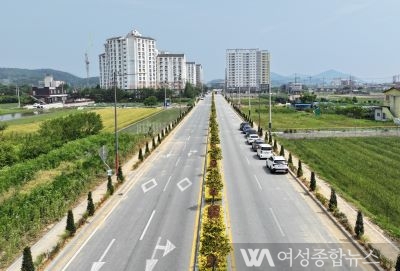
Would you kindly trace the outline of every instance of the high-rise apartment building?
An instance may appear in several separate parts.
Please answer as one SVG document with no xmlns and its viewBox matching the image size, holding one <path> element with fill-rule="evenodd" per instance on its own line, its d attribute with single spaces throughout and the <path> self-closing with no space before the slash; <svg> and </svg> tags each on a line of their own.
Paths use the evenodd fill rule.
<svg viewBox="0 0 400 271">
<path fill-rule="evenodd" d="M 105 45 L 105 53 L 99 55 L 100 75 L 100 88 L 112 88 L 116 82 L 117 87 L 123 89 L 153 88 L 157 88 L 156 63 L 157 52 L 155 39 L 148 37 L 143 37 L 138 31 L 134 30 L 125 36 L 115 37 L 107 39 Z"/>
<path fill-rule="evenodd" d="M 157 61 L 156 65 L 157 69 L 157 75 L 158 87 L 167 87 L 171 89 L 183 89 L 187 80 L 186 58 L 184 54 L 161 53 L 157 55 Z"/>
<path fill-rule="evenodd" d="M 201 64 L 196 64 L 196 86 L 198 87 L 202 87 L 203 83 L 203 69 Z"/>
<path fill-rule="evenodd" d="M 194 86 L 196 85 L 196 66 L 195 62 L 186 62 L 186 68 L 187 82 Z"/>
<path fill-rule="evenodd" d="M 259 91 L 267 91 L 270 83 L 270 55 L 267 50 L 251 49 L 226 49 L 226 85 L 227 91 L 235 91 L 240 88 L 244 90 Z"/>
</svg>

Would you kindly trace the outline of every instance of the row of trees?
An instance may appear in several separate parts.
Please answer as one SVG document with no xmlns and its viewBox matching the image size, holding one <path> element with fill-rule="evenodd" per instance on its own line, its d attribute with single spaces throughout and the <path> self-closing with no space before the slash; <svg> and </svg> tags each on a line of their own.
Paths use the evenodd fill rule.
<svg viewBox="0 0 400 271">
<path fill-rule="evenodd" d="M 216 118 L 216 109 L 213 93 L 212 98 L 211 112 L 209 122 L 209 127 L 210 131 L 209 138 L 209 148 L 208 153 L 209 163 L 207 168 L 206 187 L 206 197 L 211 196 L 211 204 L 206 206 L 201 226 L 200 251 L 199 270 L 207 270 L 208 268 L 212 268 L 212 270 L 225 270 L 226 266 L 226 257 L 229 253 L 231 249 L 229 242 L 229 239 L 226 234 L 226 227 L 224 222 L 220 204 L 216 204 L 216 198 L 221 198 L 220 194 L 222 193 L 223 187 L 223 183 L 220 168 L 220 161 L 222 158 L 222 151 L 219 145 L 220 142 L 218 124 Z"/>
</svg>

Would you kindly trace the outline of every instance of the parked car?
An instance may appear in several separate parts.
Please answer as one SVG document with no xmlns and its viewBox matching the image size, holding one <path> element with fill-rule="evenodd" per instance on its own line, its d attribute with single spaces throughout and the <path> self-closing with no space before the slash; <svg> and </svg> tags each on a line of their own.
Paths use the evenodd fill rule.
<svg viewBox="0 0 400 271">
<path fill-rule="evenodd" d="M 246 125 L 250 126 L 251 125 L 247 122 L 242 122 L 240 125 L 240 130 L 243 130 L 243 127 Z"/>
<path fill-rule="evenodd" d="M 245 132 L 252 129 L 252 127 L 251 126 L 247 124 L 248 125 L 244 125 L 242 129 L 242 131 L 245 135 L 247 133 Z"/>
<path fill-rule="evenodd" d="M 245 134 L 246 138 L 250 135 L 254 134 L 258 135 L 257 131 L 254 129 L 247 129 Z"/>
<path fill-rule="evenodd" d="M 252 145 L 252 149 L 253 151 L 257 151 L 257 149 L 261 143 L 262 144 L 265 143 L 263 139 L 259 138 L 260 139 L 255 139 L 257 140 L 253 141 Z"/>
<path fill-rule="evenodd" d="M 286 173 L 288 173 L 288 167 L 286 159 L 282 156 L 275 156 L 273 155 L 266 160 L 266 165 L 269 170 L 273 173 L 280 171 Z"/>
<path fill-rule="evenodd" d="M 261 159 L 267 159 L 273 155 L 273 149 L 271 145 L 269 144 L 260 144 L 258 149 L 257 150 L 257 154 L 260 160 Z"/>
<path fill-rule="evenodd" d="M 247 142 L 249 145 L 253 143 L 252 142 L 256 140 L 257 139 L 259 139 L 259 136 L 256 134 L 250 134 L 247 138 Z"/>
</svg>

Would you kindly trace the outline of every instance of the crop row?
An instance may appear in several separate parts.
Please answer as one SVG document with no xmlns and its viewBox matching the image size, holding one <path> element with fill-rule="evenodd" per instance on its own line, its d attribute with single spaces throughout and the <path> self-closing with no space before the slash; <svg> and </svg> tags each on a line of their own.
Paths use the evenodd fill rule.
<svg viewBox="0 0 400 271">
<path fill-rule="evenodd" d="M 400 188 L 398 162 L 400 158 L 400 140 L 397 138 L 374 138 L 334 138 L 299 140 L 293 140 L 279 139 L 283 144 L 303 161 L 316 171 L 320 176 L 328 181 L 348 198 L 357 204 L 373 218 L 379 224 L 394 235 L 400 238 L 400 201 L 398 195 Z"/>
</svg>

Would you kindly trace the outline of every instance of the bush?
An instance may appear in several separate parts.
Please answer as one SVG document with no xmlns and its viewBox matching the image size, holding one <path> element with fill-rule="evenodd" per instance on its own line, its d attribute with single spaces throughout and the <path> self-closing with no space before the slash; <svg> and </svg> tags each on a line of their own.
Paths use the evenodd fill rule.
<svg viewBox="0 0 400 271">
<path fill-rule="evenodd" d="M 72 210 L 69 210 L 68 212 L 67 219 L 66 230 L 68 231 L 69 235 L 73 236 L 74 235 L 76 231 L 76 227 L 74 222 L 74 218 Z"/>
<path fill-rule="evenodd" d="M 143 153 L 142 152 L 142 148 L 139 149 L 138 159 L 141 161 L 145 160 L 144 159 Z"/>
<path fill-rule="evenodd" d="M 400 253 L 397 258 L 395 269 L 395 271 L 400 271 Z"/>
<path fill-rule="evenodd" d="M 329 211 L 333 212 L 333 211 L 337 209 L 337 200 L 336 193 L 334 188 L 331 188 L 331 193 L 328 207 Z"/>
<path fill-rule="evenodd" d="M 121 166 L 119 164 L 118 169 L 117 176 L 117 180 L 122 183 L 123 181 L 124 183 L 125 178 L 123 174 Z"/>
<path fill-rule="evenodd" d="M 316 184 L 315 173 L 313 172 L 311 172 L 310 187 L 310 191 L 315 191 L 316 189 Z"/>
<path fill-rule="evenodd" d="M 292 155 L 293 154 L 289 153 L 288 163 L 289 165 L 293 165 L 293 162 Z"/>
<path fill-rule="evenodd" d="M 296 176 L 299 177 L 303 176 L 302 163 L 300 159 L 298 162 L 298 167 Z"/>
<path fill-rule="evenodd" d="M 359 239 L 363 236 L 364 232 L 363 216 L 361 211 L 358 211 L 357 216 L 356 225 L 355 223 L 354 231 L 357 239 Z"/>
<path fill-rule="evenodd" d="M 284 157 L 284 147 L 285 146 L 281 145 L 280 154 L 279 155 Z"/>
<path fill-rule="evenodd" d="M 23 255 L 21 271 L 33 271 L 35 270 L 32 258 L 31 251 L 30 247 L 25 247 L 23 251 Z"/>
<path fill-rule="evenodd" d="M 93 202 L 92 193 L 93 192 L 89 192 L 88 195 L 87 202 L 88 200 L 87 210 L 88 216 L 93 216 L 95 212 L 95 207 Z"/>
<path fill-rule="evenodd" d="M 145 155 L 148 155 L 150 152 L 149 148 L 149 144 L 150 143 L 146 142 L 145 149 Z"/>
<path fill-rule="evenodd" d="M 113 195 L 114 191 L 114 187 L 113 185 L 111 176 L 108 176 L 107 189 L 107 191 L 109 195 Z"/>
</svg>

